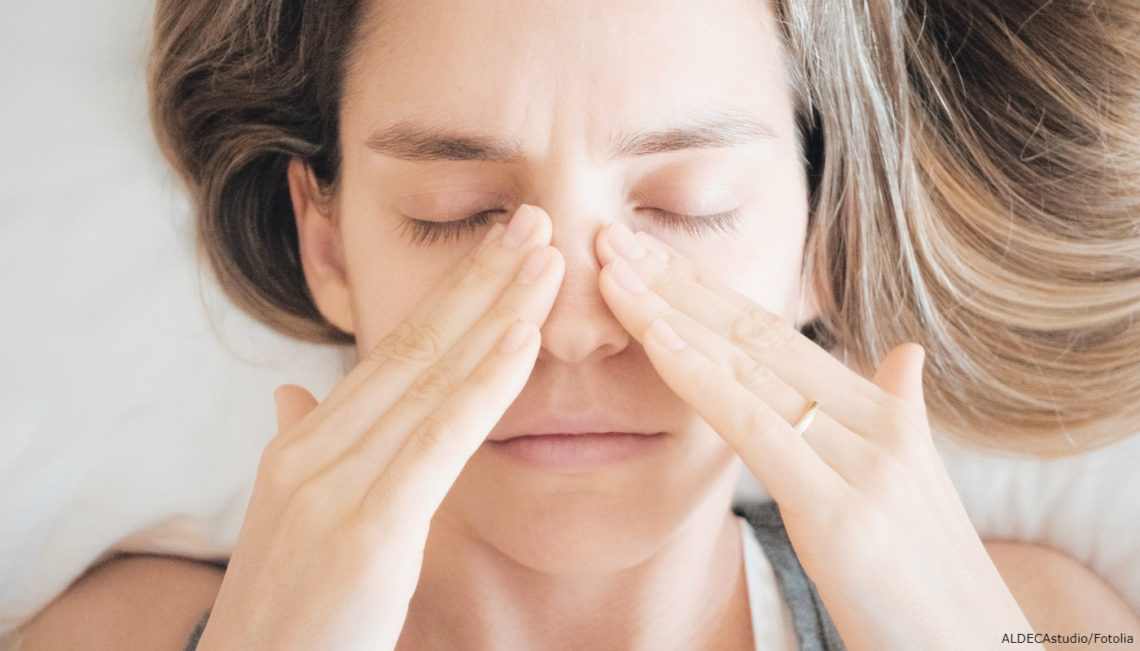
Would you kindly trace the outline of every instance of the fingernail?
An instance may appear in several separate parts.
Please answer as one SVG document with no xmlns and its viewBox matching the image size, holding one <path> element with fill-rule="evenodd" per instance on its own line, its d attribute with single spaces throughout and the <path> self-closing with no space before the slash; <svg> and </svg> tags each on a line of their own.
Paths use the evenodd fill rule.
<svg viewBox="0 0 1140 651">
<path fill-rule="evenodd" d="M 502 242 L 506 248 L 516 248 L 522 244 L 534 230 L 537 221 L 535 211 L 531 206 L 525 204 L 520 206 L 511 220 L 503 236 Z"/>
<path fill-rule="evenodd" d="M 645 292 L 647 289 L 646 285 L 628 264 L 622 260 L 616 260 L 611 267 L 611 272 L 615 280 L 622 288 L 631 293 L 637 294 Z"/>
<path fill-rule="evenodd" d="M 658 318 L 650 325 L 650 333 L 652 337 L 667 348 L 675 352 L 685 350 L 686 344 L 669 324 L 662 319 Z"/>
<path fill-rule="evenodd" d="M 499 346 L 499 352 L 506 354 L 517 352 L 521 348 L 528 338 L 530 333 L 531 328 L 526 322 L 519 320 L 512 326 L 504 336 Z"/>
<path fill-rule="evenodd" d="M 632 232 L 623 224 L 618 222 L 611 225 L 609 233 L 611 246 L 618 255 L 629 260 L 638 260 L 645 256 L 646 251 L 634 236 Z"/>
<path fill-rule="evenodd" d="M 546 268 L 550 256 L 548 247 L 544 245 L 537 245 L 525 258 L 515 281 L 521 285 L 528 285 L 534 281 L 542 272 Z"/>
<path fill-rule="evenodd" d="M 668 250 L 654 237 L 643 231 L 639 231 L 635 236 L 636 240 L 643 246 L 662 260 L 668 261 L 670 257 Z"/>
</svg>

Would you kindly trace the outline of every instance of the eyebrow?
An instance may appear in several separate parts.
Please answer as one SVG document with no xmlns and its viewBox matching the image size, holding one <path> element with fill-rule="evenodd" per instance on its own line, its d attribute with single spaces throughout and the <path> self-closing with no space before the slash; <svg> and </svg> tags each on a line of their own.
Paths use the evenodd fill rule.
<svg viewBox="0 0 1140 651">
<path fill-rule="evenodd" d="M 609 160 L 694 149 L 731 147 L 776 138 L 775 131 L 758 117 L 737 113 L 714 113 L 676 126 L 659 130 L 641 131 L 613 136 L 608 141 L 606 149 Z M 516 141 L 460 132 L 451 128 L 410 122 L 404 122 L 372 134 L 365 142 L 369 148 L 383 154 L 410 161 L 456 161 L 517 162 L 523 158 L 521 146 Z"/>
</svg>

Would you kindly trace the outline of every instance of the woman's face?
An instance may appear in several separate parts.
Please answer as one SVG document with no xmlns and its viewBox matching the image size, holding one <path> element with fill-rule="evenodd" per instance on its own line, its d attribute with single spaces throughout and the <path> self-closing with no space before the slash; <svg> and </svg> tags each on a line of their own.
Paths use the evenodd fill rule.
<svg viewBox="0 0 1140 651">
<path fill-rule="evenodd" d="M 492 433 L 518 433 L 521 425 L 597 412 L 665 436 L 651 451 L 622 461 L 560 471 L 520 464 L 484 445 L 472 458 L 439 511 L 435 523 L 476 539 L 533 568 L 551 571 L 590 571 L 626 567 L 646 557 L 702 511 L 724 508 L 740 466 L 729 447 L 659 380 L 642 349 L 612 316 L 599 292 L 595 234 L 611 221 L 651 232 L 769 309 L 794 320 L 800 303 L 799 277 L 807 215 L 805 183 L 776 26 L 764 0 L 641 0 L 384 0 L 369 10 L 346 76 L 340 125 L 343 162 L 331 209 L 338 229 L 326 243 L 304 242 L 307 274 L 326 259 L 343 265 L 343 289 L 313 285 L 318 303 L 333 322 L 354 333 L 362 353 L 394 328 L 446 271 L 479 242 L 489 223 L 417 236 L 404 217 L 453 223 L 493 209 L 492 221 L 506 221 L 521 203 L 536 204 L 552 216 L 554 245 L 565 257 L 565 279 L 542 333 L 542 348 L 529 383 Z M 515 154 L 500 160 L 466 160 L 460 147 L 435 147 L 436 158 L 414 150 L 433 151 L 427 136 L 498 143 Z M 397 149 L 369 146 L 370 142 L 402 143 Z M 736 212 L 733 220 L 700 217 Z M 661 210 L 691 217 L 662 217 Z"/>
</svg>

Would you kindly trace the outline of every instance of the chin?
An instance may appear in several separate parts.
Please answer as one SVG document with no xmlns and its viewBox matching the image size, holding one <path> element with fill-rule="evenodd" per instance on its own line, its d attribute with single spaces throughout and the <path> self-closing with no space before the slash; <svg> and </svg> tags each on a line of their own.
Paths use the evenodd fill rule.
<svg viewBox="0 0 1140 651">
<path fill-rule="evenodd" d="M 537 572 L 562 575 L 589 575 L 622 571 L 644 562 L 688 524 L 726 514 L 740 468 L 739 459 L 718 439 L 700 449 L 678 445 L 653 458 L 577 473 L 550 473 L 504 466 L 501 459 L 481 451 L 474 455 L 439 508 L 435 524 L 454 528 L 464 537 L 476 541 L 513 562 Z"/>
<path fill-rule="evenodd" d="M 468 511 L 451 516 L 462 520 L 475 536 L 515 562 L 537 572 L 562 575 L 588 575 L 620 571 L 639 564 L 655 552 L 669 537 L 676 525 L 675 517 L 660 505 L 651 511 L 637 500 L 590 495 L 581 495 L 561 500 L 555 504 L 518 504 L 515 500 L 501 508 L 486 509 L 479 513 Z"/>
</svg>

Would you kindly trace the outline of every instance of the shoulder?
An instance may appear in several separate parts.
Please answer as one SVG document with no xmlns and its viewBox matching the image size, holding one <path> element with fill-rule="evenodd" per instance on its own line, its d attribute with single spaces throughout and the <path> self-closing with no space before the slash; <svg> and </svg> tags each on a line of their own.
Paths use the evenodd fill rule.
<svg viewBox="0 0 1140 651">
<path fill-rule="evenodd" d="M 41 611 L 21 632 L 23 650 L 70 648 L 181 648 L 203 614 L 212 604 L 220 587 L 223 571 L 214 565 L 183 558 L 151 555 L 119 555 L 93 567 Z"/>
<path fill-rule="evenodd" d="M 1044 545 L 1012 541 L 986 541 L 985 548 L 1036 632 L 1049 634 L 1084 632 L 1126 633 L 1140 639 L 1140 620 L 1116 591 L 1091 570 L 1065 553 Z"/>
</svg>

